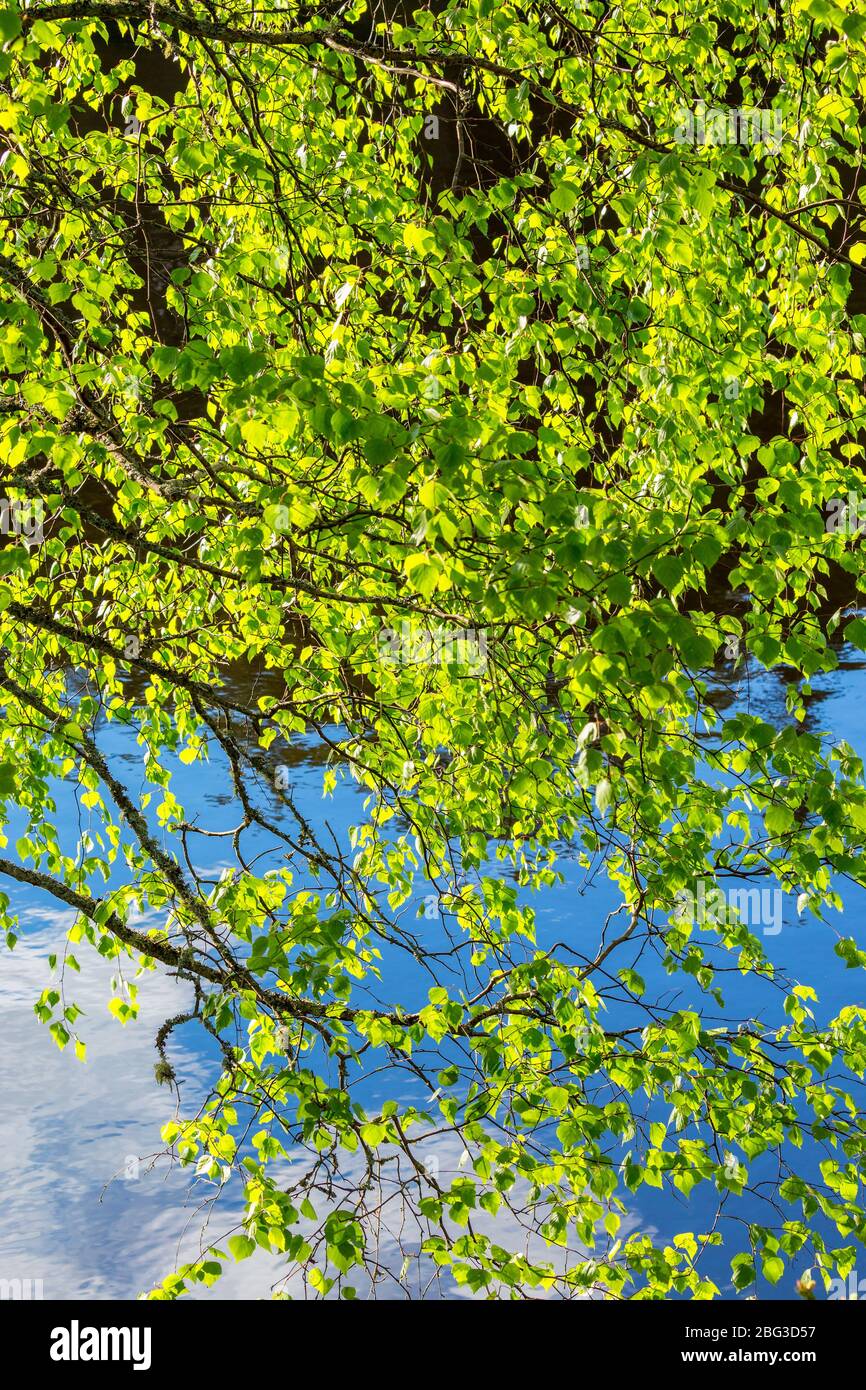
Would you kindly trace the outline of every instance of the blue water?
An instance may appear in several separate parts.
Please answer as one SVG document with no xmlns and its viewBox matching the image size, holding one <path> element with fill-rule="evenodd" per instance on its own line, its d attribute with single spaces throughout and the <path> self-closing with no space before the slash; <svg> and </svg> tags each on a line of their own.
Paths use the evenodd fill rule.
<svg viewBox="0 0 866 1390">
<path fill-rule="evenodd" d="M 159 1129 L 174 1113 L 174 1096 L 154 1083 L 154 1036 L 162 1020 L 183 1008 L 185 986 L 159 972 L 140 979 L 140 1018 L 123 1027 L 107 1011 L 114 966 L 80 946 L 81 976 L 66 971 L 65 994 L 85 1011 L 77 1026 L 89 1049 L 85 1066 L 58 1048 L 33 1014 L 33 1002 L 50 978 L 48 955 L 61 953 L 74 913 L 25 885 L 2 884 L 21 920 L 21 937 L 14 951 L 0 950 L 0 1177 L 4 1199 L 0 1213 L 0 1277 L 41 1279 L 45 1298 L 132 1298 L 239 1220 L 243 1195 L 232 1178 L 214 1203 L 215 1187 L 152 1157 L 160 1150 Z M 866 1004 L 861 971 L 848 971 L 832 949 L 841 934 L 865 944 L 863 893 L 846 890 L 846 914 L 824 925 L 810 915 L 799 922 L 793 901 L 786 902 L 782 931 L 763 940 L 769 956 L 791 979 L 812 985 L 819 994 L 818 1021 L 832 1017 L 844 1004 Z M 742 1247 L 742 1220 L 773 1220 L 761 1197 L 732 1198 L 717 1225 L 718 1194 L 702 1185 L 686 1198 L 644 1187 L 631 1199 L 621 1234 L 640 1229 L 667 1240 L 681 1230 L 721 1229 L 726 1245 L 705 1251 L 700 1268 L 730 1298 L 729 1257 Z M 560 865 L 565 882 L 533 896 L 540 945 L 594 955 L 601 925 L 618 900 L 602 871 L 590 879 L 567 851 Z M 326 751 L 309 738 L 288 751 L 295 800 L 319 833 L 327 830 L 346 849 L 350 825 L 363 821 L 363 792 L 347 778 L 327 800 L 321 794 Z M 807 723 L 812 732 L 830 730 L 866 756 L 866 668 L 849 652 L 835 672 L 816 682 Z M 172 762 L 172 789 L 190 818 L 211 830 L 231 829 L 239 818 L 226 768 L 219 760 L 190 766 Z M 181 1085 L 182 1111 L 191 1113 L 218 1073 L 214 1050 L 200 1030 L 184 1027 L 173 1034 L 169 1052 Z M 384 949 L 381 980 L 359 986 L 353 1002 L 423 1004 L 433 978 L 403 951 Z M 647 997 L 700 1008 L 711 1026 L 724 1022 L 724 1012 L 709 1020 L 712 1003 L 689 989 L 685 976 L 667 977 L 654 951 L 643 949 L 639 961 L 617 956 L 616 969 L 633 963 L 647 982 Z M 259 1255 L 227 1270 L 208 1297 L 264 1297 L 285 1272 L 278 1261 Z M 764 982 L 735 974 L 726 978 L 728 1017 L 782 1020 L 778 992 Z M 777 677 L 745 675 L 736 683 L 735 702 L 777 725 L 784 720 L 784 690 Z M 143 784 L 142 754 L 129 730 L 112 724 L 99 730 L 99 744 L 135 794 Z M 400 925 L 419 935 L 428 951 L 448 950 L 457 928 L 453 918 L 418 919 L 419 898 L 401 913 Z M 376 1069 L 363 1080 L 360 1097 L 374 1106 L 386 1098 L 419 1100 L 424 1092 L 404 1077 Z M 91 814 L 74 802 L 71 786 L 57 787 L 58 820 L 73 844 Z M 234 864 L 230 841 L 199 839 L 197 867 L 218 873 Z M 248 856 L 262 852 L 256 872 L 281 864 L 282 851 L 260 833 L 247 838 Z M 627 1026 L 643 1019 L 611 991 L 605 1027 Z M 761 1298 L 790 1298 L 800 1267 L 795 1264 L 778 1286 L 758 1285 Z M 460 1150 L 443 1141 L 436 1156 L 442 1174 L 460 1170 Z M 771 1154 L 749 1169 L 751 1182 L 778 1180 L 778 1165 Z M 502 1214 L 480 1225 L 506 1242 L 519 1234 Z M 394 1229 L 382 1237 L 398 1267 L 406 1245 Z M 422 1277 L 404 1279 L 415 1298 L 428 1293 Z M 814 1159 L 807 1145 L 794 1158 L 800 1172 Z M 17 819 L 7 829 L 11 848 L 25 825 Z M 401 1292 L 393 1279 L 379 1296 Z M 538 1243 L 532 1254 L 555 1259 Z"/>
</svg>

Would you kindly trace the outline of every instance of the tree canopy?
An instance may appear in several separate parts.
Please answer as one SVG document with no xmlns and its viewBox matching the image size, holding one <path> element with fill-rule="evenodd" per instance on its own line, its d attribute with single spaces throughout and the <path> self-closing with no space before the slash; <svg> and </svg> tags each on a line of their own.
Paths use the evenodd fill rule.
<svg viewBox="0 0 866 1390">
<path fill-rule="evenodd" d="M 733 1287 L 847 1273 L 866 1234 L 862 1179 L 866 1011 L 855 1003 L 823 1019 L 819 984 L 774 969 L 759 932 L 735 910 L 695 920 L 683 896 L 737 881 L 794 895 L 801 914 L 832 914 L 845 882 L 866 886 L 866 784 L 856 750 L 806 719 L 811 678 L 836 666 L 841 638 L 866 650 L 857 492 L 863 479 L 866 231 L 862 176 L 866 17 L 832 0 L 561 0 L 440 0 L 426 8 L 385 0 L 258 7 L 216 0 L 32 3 L 0 12 L 0 488 L 7 500 L 0 564 L 4 824 L 0 872 L 75 910 L 65 954 L 36 1007 L 59 1046 L 87 1050 L 73 980 L 94 950 L 125 978 L 110 1006 L 125 1023 L 154 970 L 173 972 L 189 1000 L 156 1037 L 156 1079 L 173 1088 L 172 1032 L 193 1025 L 215 1038 L 222 1069 L 211 1093 L 167 1122 L 162 1141 L 216 1189 L 235 1173 L 245 1185 L 244 1227 L 210 1244 L 150 1292 L 171 1299 L 260 1248 L 281 1255 L 323 1297 L 400 1283 L 378 1264 L 376 1232 L 385 1200 L 403 1203 L 428 1263 L 481 1296 L 714 1297 L 700 1255 L 722 1233 L 694 1227 L 688 1198 L 702 1184 L 725 1209 Z M 323 789 L 354 778 L 367 797 L 348 844 L 321 831 L 284 774 L 297 740 L 312 735 L 328 753 Z M 613 913 L 578 912 L 554 945 L 537 942 L 533 900 L 559 877 L 564 846 L 616 892 Z M 711 699 L 709 668 L 736 657 L 783 674 L 787 716 L 777 721 Z M 216 832 L 175 797 L 175 768 L 221 759 L 235 824 Z M 621 1223 L 647 1186 L 668 1195 L 679 1226 L 673 1241 Z M 765 1221 L 736 1220 L 755 1164 L 776 1173 Z M 469 1159 L 447 1184 L 425 1160 L 432 1136 L 456 1141 Z M 507 1212 L 546 1249 L 490 1233 L 477 1217 Z M 745 976 L 768 984 L 761 1019 L 736 1010 Z M 110 751 L 115 728 L 136 737 L 144 762 L 133 772 Z M 865 952 L 839 932 L 837 949 L 859 994 Z M 425 988 L 421 1002 L 400 996 L 404 957 Z M 371 1107 L 363 1087 L 377 1069 L 393 1098 Z M 12 895 L 0 895 L 8 946 L 20 931 Z M 57 814 L 60 783 L 76 792 L 77 820 Z M 664 995 L 642 978 L 642 959 L 671 979 Z"/>
</svg>

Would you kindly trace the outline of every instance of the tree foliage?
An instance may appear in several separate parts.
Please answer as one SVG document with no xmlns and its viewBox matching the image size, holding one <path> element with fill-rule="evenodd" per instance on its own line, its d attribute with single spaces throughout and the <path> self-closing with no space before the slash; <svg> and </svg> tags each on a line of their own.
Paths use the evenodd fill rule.
<svg viewBox="0 0 866 1390">
<path fill-rule="evenodd" d="M 314 1293 L 350 1296 L 392 1276 L 380 1265 L 375 1235 L 385 1202 L 403 1202 L 427 1260 L 473 1291 L 499 1296 L 713 1297 L 700 1255 L 721 1233 L 693 1229 L 687 1198 L 705 1184 L 730 1217 L 753 1192 L 749 1167 L 771 1158 L 776 1176 L 765 1222 L 733 1220 L 727 1230 L 735 1289 L 792 1277 L 790 1262 L 846 1273 L 866 1232 L 861 1186 L 866 1012 L 855 1005 L 822 1019 L 814 986 L 775 971 L 747 921 L 692 921 L 675 911 L 679 893 L 736 879 L 782 889 L 817 917 L 840 904 L 840 881 L 866 884 L 866 786 L 853 748 L 806 725 L 810 679 L 836 665 L 839 637 L 866 648 L 857 528 L 826 526 L 827 504 L 855 493 L 862 480 L 866 225 L 862 181 L 866 19 L 831 0 L 623 1 L 445 0 L 427 9 L 361 0 L 308 6 L 39 0 L 1 13 L 0 466 L 6 498 L 46 509 L 43 539 L 9 534 L 0 554 L 5 809 L 26 822 L 0 869 L 75 909 L 66 962 L 88 947 L 116 961 L 130 985 L 111 1005 L 124 1022 L 153 969 L 174 971 L 194 1002 L 158 1035 L 157 1079 L 172 1085 L 171 1032 L 190 1019 L 218 1040 L 223 1070 L 210 1096 L 166 1125 L 163 1141 L 215 1186 L 237 1171 L 245 1184 L 244 1228 L 166 1278 L 151 1296 L 174 1297 L 260 1247 L 284 1255 Z M 353 777 L 367 795 L 349 847 L 321 833 L 277 771 L 310 733 L 328 750 L 325 791 Z M 537 945 L 532 891 L 556 883 L 565 845 L 617 890 L 611 918 L 581 912 L 552 948 Z M 785 673 L 788 718 L 715 708 L 706 672 L 726 650 Z M 213 846 L 173 793 L 173 768 L 213 758 L 224 768 L 237 827 L 217 840 L 222 876 L 201 867 Z M 672 1242 L 620 1224 L 646 1185 L 668 1195 L 682 1229 Z M 67 973 L 37 1004 L 60 1046 L 84 1047 Z M 456 1139 L 470 1160 L 444 1184 L 422 1157 L 436 1137 Z M 767 981 L 767 1011 L 730 1022 L 744 975 Z M 488 1234 L 478 1215 L 506 1211 L 546 1248 Z M 135 735 L 144 761 L 136 777 L 106 749 L 117 727 Z M 430 988 L 421 1004 L 400 997 L 404 956 Z M 357 1097 L 378 1068 L 395 1098 L 375 1108 Z M 421 911 L 433 897 L 452 926 L 448 951 Z M 677 986 L 657 998 L 640 976 L 641 957 Z M 59 781 L 77 789 L 78 824 L 57 815 Z M 836 951 L 857 973 L 866 956 L 845 937 Z M 813 1173 L 796 1156 L 802 1143 L 823 1150 Z M 1 897 L 9 945 L 18 922 Z"/>
</svg>

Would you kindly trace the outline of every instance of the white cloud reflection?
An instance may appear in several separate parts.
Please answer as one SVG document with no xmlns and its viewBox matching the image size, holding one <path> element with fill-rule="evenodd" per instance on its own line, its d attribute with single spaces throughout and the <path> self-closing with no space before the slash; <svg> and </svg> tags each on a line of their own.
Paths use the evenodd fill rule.
<svg viewBox="0 0 866 1390">
<path fill-rule="evenodd" d="M 188 1003 L 188 987 L 158 971 L 140 980 L 139 1018 L 123 1027 L 106 1010 L 116 966 L 88 950 L 81 955 L 82 973 L 66 973 L 66 1003 L 74 1002 L 84 1011 L 76 1026 L 87 1045 L 87 1064 L 76 1062 L 71 1047 L 61 1053 L 33 1012 L 33 1003 L 49 979 L 48 954 L 61 953 L 74 913 L 39 913 L 11 953 L 0 953 L 0 1092 L 3 1120 L 0 1171 L 4 1201 L 0 1215 L 0 1278 L 42 1279 L 45 1299 L 126 1299 L 136 1297 L 210 1242 L 219 1243 L 241 1216 L 243 1197 L 238 1179 L 231 1178 L 210 1213 L 210 1229 L 202 1236 L 208 1213 L 201 1205 L 214 1187 L 192 1181 L 189 1171 L 150 1161 L 160 1149 L 159 1128 L 174 1115 L 174 1093 L 156 1085 L 154 1037 L 160 1024 Z M 346 1278 L 364 1298 L 473 1297 L 447 1273 L 436 1281 L 433 1261 L 419 1253 L 422 1234 L 400 1193 L 395 1166 L 386 1164 L 377 1253 L 382 1275 L 374 1287 L 361 1271 Z M 286 1263 L 259 1251 L 248 1261 L 224 1263 L 224 1276 L 203 1297 L 225 1299 L 267 1298 L 276 1283 L 296 1298 L 309 1296 L 298 1273 L 285 1282 Z M 217 1074 L 218 1060 L 202 1050 L 201 1033 L 180 1029 L 171 1036 L 170 1055 L 179 1080 L 184 1113 L 193 1110 Z M 558 1269 L 586 1252 L 552 1250 L 537 1236 L 528 1237 L 516 1217 L 502 1207 L 495 1217 L 481 1211 L 473 1212 L 473 1230 Z M 424 1159 L 438 1164 L 438 1179 L 445 1188 L 464 1168 L 463 1144 L 451 1134 L 425 1143 Z M 361 1175 L 361 1159 L 348 1155 L 340 1178 L 352 1189 Z M 295 1178 L 309 1160 L 300 1153 L 290 1167 Z M 123 1174 L 137 1169 L 139 1177 L 129 1180 Z M 623 1222 L 622 1236 L 637 1223 Z"/>
</svg>

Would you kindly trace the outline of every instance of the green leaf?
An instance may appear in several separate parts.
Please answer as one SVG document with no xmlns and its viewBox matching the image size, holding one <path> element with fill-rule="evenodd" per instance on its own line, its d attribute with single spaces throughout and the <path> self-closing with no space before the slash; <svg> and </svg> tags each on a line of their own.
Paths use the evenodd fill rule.
<svg viewBox="0 0 866 1390">
<path fill-rule="evenodd" d="M 6 43 L 15 38 L 21 32 L 21 19 L 18 10 L 7 9 L 0 11 L 0 43 Z"/>
<path fill-rule="evenodd" d="M 239 1233 L 228 1238 L 228 1246 L 231 1253 L 235 1260 L 240 1261 L 249 1258 L 254 1252 L 256 1248 L 256 1242 L 245 1235 Z"/>
<path fill-rule="evenodd" d="M 573 209 L 580 196 L 580 188 L 567 180 L 562 180 L 556 185 L 551 194 L 550 200 L 553 207 L 559 211 L 567 213 Z"/>
<path fill-rule="evenodd" d="M 612 782 L 607 778 L 603 778 L 597 785 L 595 791 L 595 801 L 599 811 L 603 815 L 615 801 Z"/>
</svg>

